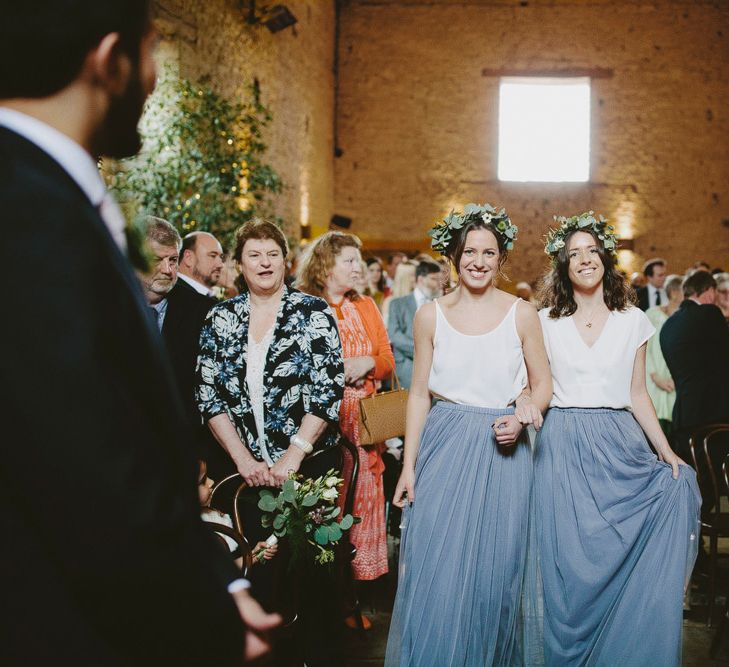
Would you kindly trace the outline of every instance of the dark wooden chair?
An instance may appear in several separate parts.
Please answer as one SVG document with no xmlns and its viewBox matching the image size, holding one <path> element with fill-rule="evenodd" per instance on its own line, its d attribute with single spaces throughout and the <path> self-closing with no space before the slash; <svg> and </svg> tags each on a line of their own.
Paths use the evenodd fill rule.
<svg viewBox="0 0 729 667">
<path fill-rule="evenodd" d="M 712 625 L 715 603 L 718 561 L 718 538 L 729 537 L 729 512 L 722 511 L 721 502 L 722 497 L 729 498 L 729 489 L 724 479 L 719 478 L 718 461 L 723 460 L 726 453 L 726 445 L 720 441 L 719 435 L 729 432 L 729 424 L 712 424 L 701 427 L 692 433 L 689 439 L 689 446 L 700 489 L 705 502 L 709 500 L 711 505 L 701 513 L 701 533 L 709 538 L 710 546 L 708 579 L 709 579 L 707 625 Z"/>
<path fill-rule="evenodd" d="M 220 480 L 212 489 L 210 504 L 215 507 L 230 514 L 233 518 L 234 524 L 238 533 L 245 538 L 245 529 L 239 508 L 241 497 L 248 491 L 258 492 L 258 489 L 250 489 L 242 479 L 240 474 L 236 472 Z M 352 562 L 356 555 L 356 550 L 350 541 L 347 533 L 345 538 L 340 542 L 338 552 L 346 562 L 341 568 L 343 604 L 353 610 L 360 630 L 365 630 L 362 623 L 361 604 L 358 596 L 352 569 Z M 359 457 L 356 447 L 345 437 L 341 434 L 340 441 L 340 472 L 343 467 L 343 460 L 345 450 L 352 459 L 352 471 L 346 487 L 346 494 L 343 509 L 343 514 L 352 514 L 359 470 Z M 295 622 L 297 614 L 293 611 L 291 617 L 283 626 L 290 626 Z M 226 501 L 221 501 L 222 496 L 226 497 Z"/>
<path fill-rule="evenodd" d="M 205 521 L 205 523 L 216 535 L 220 540 L 223 546 L 228 550 L 228 543 L 224 540 L 222 536 L 228 537 L 234 540 L 238 546 L 238 550 L 243 560 L 243 564 L 242 573 L 243 577 L 247 577 L 252 563 L 252 552 L 249 543 L 241 533 L 235 529 L 223 524 L 217 522 Z"/>
</svg>

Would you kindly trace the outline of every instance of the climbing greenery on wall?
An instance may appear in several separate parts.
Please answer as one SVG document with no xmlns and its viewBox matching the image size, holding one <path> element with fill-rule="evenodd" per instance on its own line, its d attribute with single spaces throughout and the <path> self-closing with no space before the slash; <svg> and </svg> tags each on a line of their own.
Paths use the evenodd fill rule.
<svg viewBox="0 0 729 667">
<path fill-rule="evenodd" d="M 204 79 L 197 83 L 177 77 L 167 67 L 146 107 L 140 126 L 144 146 L 138 156 L 116 163 L 103 165 L 111 189 L 127 210 L 162 217 L 175 224 L 182 235 L 195 230 L 208 231 L 216 235 L 224 246 L 228 246 L 237 227 L 255 215 L 270 214 L 270 196 L 281 191 L 282 183 L 275 171 L 262 160 L 266 149 L 262 132 L 271 120 L 270 112 L 260 102 L 257 82 L 248 88 L 248 99 L 229 100 L 216 93 Z"/>
</svg>

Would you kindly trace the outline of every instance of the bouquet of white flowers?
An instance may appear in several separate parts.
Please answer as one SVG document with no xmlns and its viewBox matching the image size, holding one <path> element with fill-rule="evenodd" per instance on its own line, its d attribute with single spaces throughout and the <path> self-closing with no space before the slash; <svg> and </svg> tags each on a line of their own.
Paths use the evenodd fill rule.
<svg viewBox="0 0 729 667">
<path fill-rule="evenodd" d="M 315 562 L 321 565 L 332 562 L 334 558 L 333 545 L 337 544 L 345 531 L 351 528 L 354 523 L 358 523 L 360 519 L 348 514 L 340 518 L 340 509 L 336 503 L 343 480 L 337 477 L 337 471 L 331 469 L 323 476 L 316 479 L 309 479 L 292 472 L 277 496 L 269 489 L 260 490 L 258 506 L 264 513 L 262 517 L 262 526 L 273 528 L 273 535 L 270 539 L 287 537 L 291 550 L 291 567 L 308 553 L 313 553 Z"/>
</svg>

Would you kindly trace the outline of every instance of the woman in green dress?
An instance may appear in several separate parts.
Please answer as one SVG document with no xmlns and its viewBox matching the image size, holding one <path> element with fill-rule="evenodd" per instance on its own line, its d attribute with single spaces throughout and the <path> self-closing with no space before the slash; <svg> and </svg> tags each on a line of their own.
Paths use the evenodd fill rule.
<svg viewBox="0 0 729 667">
<path fill-rule="evenodd" d="M 646 359 L 646 378 L 647 390 L 655 408 L 660 425 L 667 437 L 671 434 L 672 413 L 676 397 L 675 387 L 661 350 L 659 338 L 661 329 L 664 323 L 678 308 L 683 298 L 682 286 L 683 276 L 673 275 L 667 278 L 665 282 L 665 288 L 668 298 L 668 303 L 649 308 L 646 312 L 647 317 L 656 329 L 656 334 L 648 340 Z"/>
</svg>

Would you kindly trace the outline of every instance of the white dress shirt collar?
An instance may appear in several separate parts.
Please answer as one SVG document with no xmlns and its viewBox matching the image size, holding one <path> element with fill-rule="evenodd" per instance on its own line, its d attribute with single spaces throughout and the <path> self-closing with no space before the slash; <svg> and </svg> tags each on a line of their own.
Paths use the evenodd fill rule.
<svg viewBox="0 0 729 667">
<path fill-rule="evenodd" d="M 189 285 L 199 293 L 206 296 L 215 297 L 215 292 L 211 289 L 201 283 L 190 277 L 186 275 L 181 272 L 178 272 L 178 278 L 181 279 Z"/>
<path fill-rule="evenodd" d="M 650 283 L 647 284 L 648 290 L 648 303 L 649 307 L 655 306 L 656 296 L 656 292 L 660 292 L 661 296 L 661 305 L 665 305 L 667 302 L 667 296 L 665 290 L 662 288 L 657 288 Z"/>
<path fill-rule="evenodd" d="M 427 296 L 420 288 L 416 287 L 413 292 L 416 304 L 416 309 L 418 309 L 423 305 L 428 302 L 432 301 L 432 298 Z"/>
<path fill-rule="evenodd" d="M 126 247 L 124 218 L 113 199 L 107 192 L 104 182 L 98 170 L 96 162 L 86 150 L 65 134 L 38 119 L 18 111 L 0 106 L 0 125 L 16 133 L 34 144 L 60 165 L 77 184 L 95 207 L 100 208 L 101 215 L 107 225 L 112 236 L 122 248 Z"/>
</svg>

